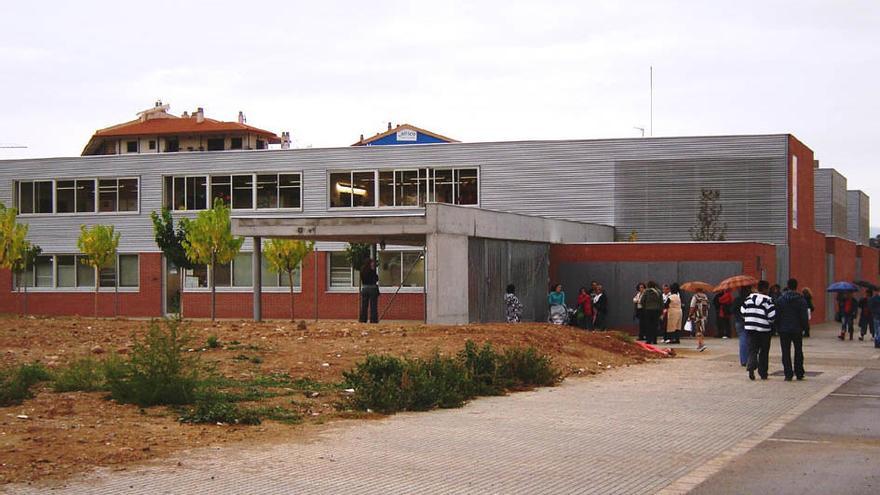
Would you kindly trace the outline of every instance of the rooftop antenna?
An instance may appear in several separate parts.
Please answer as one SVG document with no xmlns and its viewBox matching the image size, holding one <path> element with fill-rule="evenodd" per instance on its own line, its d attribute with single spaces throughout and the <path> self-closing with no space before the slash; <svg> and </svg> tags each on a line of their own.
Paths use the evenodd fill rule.
<svg viewBox="0 0 880 495">
<path fill-rule="evenodd" d="M 644 127 L 634 126 L 633 128 L 640 131 L 641 133 L 641 137 L 644 137 L 645 135 L 645 129 Z"/>
<path fill-rule="evenodd" d="M 653 66 L 650 66 L 650 115 L 649 132 L 649 136 L 653 137 Z"/>
</svg>

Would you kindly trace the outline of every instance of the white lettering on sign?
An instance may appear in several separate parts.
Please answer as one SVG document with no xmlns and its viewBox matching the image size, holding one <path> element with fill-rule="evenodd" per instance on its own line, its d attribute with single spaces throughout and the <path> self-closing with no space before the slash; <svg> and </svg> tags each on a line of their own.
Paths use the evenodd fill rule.
<svg viewBox="0 0 880 495">
<path fill-rule="evenodd" d="M 407 129 L 402 129 L 397 131 L 396 136 L 398 141 L 413 141 L 413 142 L 417 141 L 417 133 L 415 130 Z"/>
</svg>

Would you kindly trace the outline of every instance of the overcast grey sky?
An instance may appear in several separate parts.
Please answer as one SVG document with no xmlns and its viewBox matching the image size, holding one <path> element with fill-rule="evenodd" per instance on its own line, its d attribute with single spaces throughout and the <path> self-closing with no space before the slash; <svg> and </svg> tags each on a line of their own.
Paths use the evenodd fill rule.
<svg viewBox="0 0 880 495">
<path fill-rule="evenodd" d="M 274 131 L 290 130 L 296 146 L 343 146 L 384 129 L 388 121 L 407 122 L 465 141 L 632 137 L 649 121 L 649 66 L 654 65 L 654 136 L 791 132 L 811 148 L 824 166 L 836 168 L 848 177 L 850 189 L 861 188 L 872 196 L 872 225 L 880 226 L 880 171 L 870 150 L 876 141 L 880 55 L 880 1 L 547 1 L 502 1 L 246 2 L 209 1 L 83 2 L 7 2 L 0 17 L 0 88 L 3 98 L 0 145 L 27 144 L 26 150 L 0 149 L 0 158 L 78 155 L 95 129 L 131 119 L 159 97 L 176 113 L 202 106 L 209 117 L 232 121 L 242 109 L 251 124 Z"/>
</svg>

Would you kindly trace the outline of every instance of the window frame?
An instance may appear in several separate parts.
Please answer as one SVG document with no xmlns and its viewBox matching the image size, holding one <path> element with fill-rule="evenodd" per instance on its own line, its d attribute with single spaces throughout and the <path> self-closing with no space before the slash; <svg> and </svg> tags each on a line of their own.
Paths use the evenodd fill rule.
<svg viewBox="0 0 880 495">
<path fill-rule="evenodd" d="M 403 210 L 424 208 L 426 203 L 436 201 L 436 171 L 451 171 L 452 179 L 452 192 L 453 202 L 448 204 L 469 207 L 481 207 L 481 171 L 480 166 L 474 166 L 444 167 L 433 167 L 429 166 L 417 167 L 362 169 L 327 169 L 325 173 L 326 194 L 325 199 L 326 210 L 353 210 L 392 209 Z M 349 173 L 349 183 L 354 184 L 353 173 L 373 173 L 374 194 L 375 202 L 374 206 L 354 206 L 353 193 L 348 206 L 332 206 L 331 198 L 333 183 L 331 177 L 332 175 Z M 417 205 L 398 205 L 398 175 L 404 172 L 417 172 Z M 472 204 L 464 204 L 456 202 L 460 196 L 460 173 L 466 170 L 474 170 L 476 174 L 476 202 Z M 380 179 L 382 173 L 391 173 L 392 205 L 382 205 Z M 423 171 L 427 171 L 426 176 L 422 175 Z"/>
<path fill-rule="evenodd" d="M 78 253 L 53 253 L 40 255 L 41 258 L 50 258 L 52 285 L 36 286 L 37 278 L 35 264 L 32 269 L 24 272 L 23 276 L 28 276 L 29 280 L 25 280 L 28 292 L 95 292 L 94 275 L 92 285 L 81 285 L 79 267 L 83 266 L 80 260 L 86 256 Z M 118 252 L 116 256 L 116 262 L 113 268 L 115 281 L 113 285 L 104 285 L 100 286 L 100 292 L 140 292 L 141 275 L 140 277 L 141 262 L 140 253 Z M 119 266 L 121 256 L 135 256 L 137 260 L 136 270 L 138 282 L 136 286 L 131 285 L 125 286 L 119 285 Z M 60 286 L 58 273 L 59 267 L 58 257 L 74 257 L 73 285 Z M 13 277 L 13 291 L 18 289 L 18 277 Z M 94 269 L 88 267 L 90 272 L 94 274 Z"/>
<path fill-rule="evenodd" d="M 229 285 L 216 286 L 215 288 L 218 293 L 253 293 L 254 289 L 253 279 L 250 285 L 236 285 L 235 276 L 235 259 L 228 264 L 230 277 Z M 290 289 L 290 285 L 282 285 L 282 278 L 287 276 L 281 273 L 273 274 L 270 270 L 266 270 L 274 276 L 276 285 L 267 285 L 263 283 L 261 288 L 261 292 L 266 293 L 289 293 Z M 190 293 L 199 293 L 210 292 L 212 273 L 204 264 L 199 266 L 205 266 L 206 273 L 206 287 L 186 287 L 184 283 L 183 291 Z M 295 272 L 294 279 L 295 277 L 294 293 L 302 293 L 302 266 L 300 265 Z M 246 255 L 252 260 L 253 259 L 253 251 L 240 251 L 237 256 Z M 263 255 L 260 260 L 264 263 L 266 259 Z M 251 260 L 251 265 L 250 270 L 253 270 L 253 263 Z M 187 272 L 191 272 L 194 269 L 188 269 Z M 261 281 L 266 279 L 261 276 Z"/>
<path fill-rule="evenodd" d="M 84 216 L 99 215 L 103 216 L 110 215 L 139 215 L 141 208 L 141 177 L 134 175 L 129 176 L 104 176 L 70 177 L 51 179 L 37 179 L 15 180 L 13 188 L 15 196 L 13 203 L 19 211 L 21 216 L 27 217 L 38 216 Z M 119 211 L 118 192 L 120 180 L 134 180 L 137 188 L 136 210 Z M 112 211 L 100 211 L 100 181 L 116 180 L 116 209 Z M 78 203 L 78 186 L 79 182 L 92 182 L 94 189 L 94 208 L 90 211 L 75 211 Z M 73 182 L 73 212 L 58 212 L 58 182 Z M 51 194 L 52 212 L 35 212 L 38 201 L 38 197 L 36 193 L 38 183 L 51 184 Z M 31 197 L 32 202 L 31 213 L 21 213 L 21 186 L 28 183 L 32 184 L 33 190 Z"/>
<path fill-rule="evenodd" d="M 345 252 L 341 251 L 326 251 L 325 272 L 326 287 L 325 293 L 349 293 L 358 291 L 358 284 L 359 271 L 354 269 L 354 267 L 349 267 L 352 279 L 352 286 L 332 285 L 332 272 L 331 257 L 334 253 L 338 255 Z M 397 258 L 399 268 L 398 279 L 402 281 L 405 274 L 404 254 L 408 254 L 423 255 L 423 250 L 403 249 L 388 249 L 378 253 L 395 254 Z M 380 292 L 395 292 L 399 290 L 402 293 L 423 293 L 425 289 L 424 285 L 380 285 Z M 377 262 L 377 270 L 381 276 L 381 267 Z M 425 272 L 423 279 L 427 284 L 427 272 Z M 425 269 L 428 267 L 424 265 Z"/>
<path fill-rule="evenodd" d="M 214 185 L 222 185 L 228 187 L 230 195 L 227 205 L 232 212 L 257 211 L 281 211 L 290 212 L 303 210 L 303 173 L 300 171 L 242 172 L 243 173 L 227 172 L 208 174 L 162 175 L 163 204 L 167 205 L 167 200 L 170 196 L 172 212 L 203 211 L 212 207 L 214 198 Z M 174 199 L 176 190 L 175 179 L 184 179 L 184 185 L 187 179 L 193 177 L 206 179 L 207 200 L 205 209 L 177 209 Z M 275 206 L 265 207 L 258 207 L 258 192 L 257 181 L 259 176 L 275 176 Z M 237 175 L 250 177 L 250 187 L 251 207 L 245 208 L 237 208 L 233 206 L 235 194 L 234 179 Z M 298 186 L 284 186 L 284 189 L 299 189 L 299 207 L 281 207 L 281 176 L 296 176 L 298 180 Z M 216 182 L 214 178 L 228 178 L 228 184 Z M 168 191 L 167 187 L 169 178 L 173 190 Z M 239 188 L 242 192 L 245 188 Z"/>
</svg>

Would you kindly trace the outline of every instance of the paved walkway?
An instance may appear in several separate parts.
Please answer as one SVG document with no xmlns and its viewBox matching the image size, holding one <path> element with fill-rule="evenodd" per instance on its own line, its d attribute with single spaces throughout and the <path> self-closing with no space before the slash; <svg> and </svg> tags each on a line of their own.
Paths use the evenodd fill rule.
<svg viewBox="0 0 880 495">
<path fill-rule="evenodd" d="M 484 494 L 599 493 L 604 494 L 685 493 L 724 468 L 729 462 L 765 440 L 876 359 L 878 355 L 867 342 L 838 342 L 828 328 L 807 341 L 807 370 L 822 372 L 802 382 L 783 382 L 781 375 L 766 381 L 749 382 L 736 357 L 736 341 L 709 339 L 709 351 L 659 363 L 614 370 L 595 378 L 569 380 L 560 387 L 475 401 L 462 409 L 398 415 L 385 420 L 332 430 L 313 442 L 242 448 L 201 449 L 127 472 L 97 473 L 58 489 L 57 493 L 122 494 L 335 494 L 346 493 L 369 494 L 465 493 Z M 8 494 L 42 493 L 38 488 L 18 485 L 5 487 Z M 778 345 L 774 339 L 771 372 L 779 368 Z"/>
</svg>

